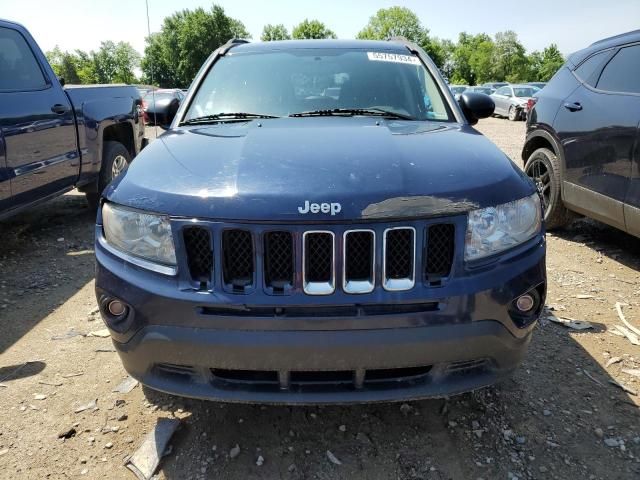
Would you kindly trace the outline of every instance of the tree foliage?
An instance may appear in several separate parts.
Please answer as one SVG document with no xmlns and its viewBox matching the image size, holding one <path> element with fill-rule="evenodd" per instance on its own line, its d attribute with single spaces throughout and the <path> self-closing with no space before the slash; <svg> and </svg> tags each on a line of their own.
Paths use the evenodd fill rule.
<svg viewBox="0 0 640 480">
<path fill-rule="evenodd" d="M 165 18 L 160 32 L 151 35 L 146 40 L 145 56 L 141 65 L 145 81 L 149 83 L 153 82 L 163 87 L 188 87 L 203 63 L 213 51 L 232 38 L 251 38 L 243 23 L 226 15 L 223 8 L 214 4 L 209 11 L 199 8 L 192 10 L 183 10 Z"/>
<path fill-rule="evenodd" d="M 297 39 L 333 39 L 337 38 L 334 32 L 325 26 L 325 24 L 317 20 L 310 20 L 306 19 L 292 29 L 292 38 Z"/>
<path fill-rule="evenodd" d="M 556 44 L 552 43 L 551 45 L 543 50 L 540 67 L 538 70 L 538 81 L 548 81 L 560 68 L 564 63 L 564 59 Z"/>
<path fill-rule="evenodd" d="M 46 53 L 47 58 L 57 76 L 64 78 L 65 82 L 71 84 L 104 83 L 135 83 L 137 80 L 134 72 L 140 62 L 140 56 L 130 44 L 125 42 L 115 43 L 111 41 L 104 41 L 97 51 L 86 52 L 78 49 L 73 52 L 63 51 L 57 46 L 52 50 Z"/>
<path fill-rule="evenodd" d="M 261 41 L 270 41 L 287 40 L 292 39 L 286 27 L 282 24 L 272 25 L 273 24 L 268 24 L 264 26 L 261 36 Z"/>
</svg>

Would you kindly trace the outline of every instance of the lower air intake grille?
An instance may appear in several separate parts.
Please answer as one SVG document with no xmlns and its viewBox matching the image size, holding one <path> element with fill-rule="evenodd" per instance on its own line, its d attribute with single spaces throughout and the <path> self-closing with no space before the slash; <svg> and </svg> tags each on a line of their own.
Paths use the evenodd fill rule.
<svg viewBox="0 0 640 480">
<path fill-rule="evenodd" d="M 429 227 L 427 235 L 426 264 L 426 277 L 429 282 L 439 281 L 442 277 L 447 277 L 450 273 L 452 265 L 454 253 L 454 241 L 455 227 L 451 224 L 437 224 Z"/>
<path fill-rule="evenodd" d="M 253 285 L 254 260 L 253 243 L 251 233 L 245 230 L 224 230 L 222 238 L 223 264 L 223 275 L 225 284 L 232 286 L 234 290 L 243 290 L 247 287 Z"/>
<path fill-rule="evenodd" d="M 198 282 L 206 282 L 210 280 L 213 267 L 213 255 L 209 230 L 199 227 L 190 227 L 183 230 L 183 237 L 187 254 L 188 266 L 192 279 Z"/>
<path fill-rule="evenodd" d="M 294 257 L 293 242 L 292 234 L 288 232 L 267 232 L 264 237 L 264 256 L 265 282 L 266 286 L 274 289 L 274 291 L 282 291 L 293 284 Z"/>
</svg>

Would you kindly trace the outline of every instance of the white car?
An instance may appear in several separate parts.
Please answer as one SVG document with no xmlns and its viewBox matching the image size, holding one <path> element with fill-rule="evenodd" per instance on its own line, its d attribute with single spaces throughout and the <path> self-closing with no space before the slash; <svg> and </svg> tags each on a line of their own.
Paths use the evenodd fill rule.
<svg viewBox="0 0 640 480">
<path fill-rule="evenodd" d="M 494 114 L 507 117 L 512 121 L 523 120 L 525 119 L 529 108 L 530 100 L 533 102 L 533 96 L 541 90 L 534 86 L 530 85 L 510 84 L 497 89 L 491 96 L 495 104 Z"/>
</svg>

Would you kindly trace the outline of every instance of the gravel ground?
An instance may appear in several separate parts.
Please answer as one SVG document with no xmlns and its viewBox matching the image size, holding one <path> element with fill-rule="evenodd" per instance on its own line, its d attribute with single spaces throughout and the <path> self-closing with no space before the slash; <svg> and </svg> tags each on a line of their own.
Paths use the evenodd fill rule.
<svg viewBox="0 0 640 480">
<path fill-rule="evenodd" d="M 579 332 L 544 319 L 537 327 L 527 360 L 513 377 L 503 384 L 446 400 L 340 407 L 274 407 L 221 404 L 172 397 L 137 387 L 127 394 L 113 391 L 126 376 L 109 339 L 86 335 L 105 328 L 96 313 L 93 291 L 93 217 L 79 194 L 69 194 L 0 224 L 3 246 L 0 258 L 0 385 L 0 478 L 134 478 L 123 464 L 161 417 L 179 418 L 181 423 L 158 475 L 162 479 L 274 479 L 531 479 L 640 479 L 640 421 L 638 397 L 610 383 L 614 381 L 636 391 L 640 389 L 640 379 L 627 372 L 640 369 L 640 347 L 611 332 L 620 322 L 613 305 L 622 301 L 626 318 L 640 328 L 639 279 L 640 241 L 597 223 L 581 220 L 561 232 L 548 236 L 549 306 L 555 316 L 590 321 L 593 328 Z M 524 136 L 524 124 L 488 118 L 477 127 L 520 164 L 519 155 Z"/>
</svg>

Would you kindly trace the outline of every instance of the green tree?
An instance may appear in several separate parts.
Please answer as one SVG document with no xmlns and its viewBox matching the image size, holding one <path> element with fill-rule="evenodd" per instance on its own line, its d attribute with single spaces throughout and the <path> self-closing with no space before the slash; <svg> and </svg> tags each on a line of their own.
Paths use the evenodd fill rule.
<svg viewBox="0 0 640 480">
<path fill-rule="evenodd" d="M 144 81 L 148 83 L 154 82 L 163 87 L 188 87 L 201 66 L 213 51 L 232 38 L 251 38 L 243 23 L 226 15 L 223 8 L 214 4 L 209 11 L 200 8 L 179 11 L 164 19 L 161 31 L 146 38 L 145 55 L 141 63 L 141 67 L 144 74 Z"/>
<path fill-rule="evenodd" d="M 459 35 L 458 43 L 455 46 L 452 56 L 453 72 L 451 79 L 452 83 L 457 83 L 473 85 L 490 80 L 493 73 L 493 59 L 495 46 L 492 39 L 488 35 L 484 34 L 472 35 L 462 31 Z"/>
<path fill-rule="evenodd" d="M 261 41 L 268 41 L 287 40 L 291 39 L 287 29 L 283 24 L 271 25 L 273 24 L 268 24 L 264 26 L 261 36 Z"/>
<path fill-rule="evenodd" d="M 80 83 L 80 81 L 77 70 L 77 62 L 73 55 L 68 52 L 64 52 L 56 45 L 53 50 L 46 52 L 47 59 L 57 77 L 64 79 L 66 83 L 75 84 Z"/>
<path fill-rule="evenodd" d="M 565 61 L 556 44 L 552 43 L 551 45 L 543 50 L 541 57 L 540 66 L 537 80 L 546 82 L 561 68 Z"/>
<path fill-rule="evenodd" d="M 140 63 L 140 56 L 129 43 L 123 42 L 103 41 L 97 52 L 91 52 L 94 65 L 96 79 L 98 83 L 132 83 L 136 81 L 134 70 Z"/>
<path fill-rule="evenodd" d="M 368 23 L 357 35 L 358 39 L 386 40 L 393 37 L 403 37 L 421 46 L 423 46 L 428 40 L 428 30 L 423 27 L 419 19 L 415 13 L 409 9 L 405 7 L 394 6 L 386 9 L 380 9 L 370 18 Z"/>
<path fill-rule="evenodd" d="M 528 68 L 528 73 L 527 77 L 528 81 L 540 81 L 540 74 L 542 63 L 542 54 L 538 51 L 534 51 L 527 56 Z"/>
<path fill-rule="evenodd" d="M 317 20 L 311 20 L 305 19 L 305 20 L 293 28 L 292 34 L 292 38 L 297 39 L 333 39 L 337 38 L 334 32 L 326 27 L 323 23 Z"/>
<path fill-rule="evenodd" d="M 495 35 L 495 46 L 493 58 L 493 76 L 495 80 L 512 82 L 525 81 L 528 73 L 528 61 L 525 52 L 525 48 L 519 41 L 517 35 L 514 31 L 510 31 L 500 32 Z"/>
</svg>

